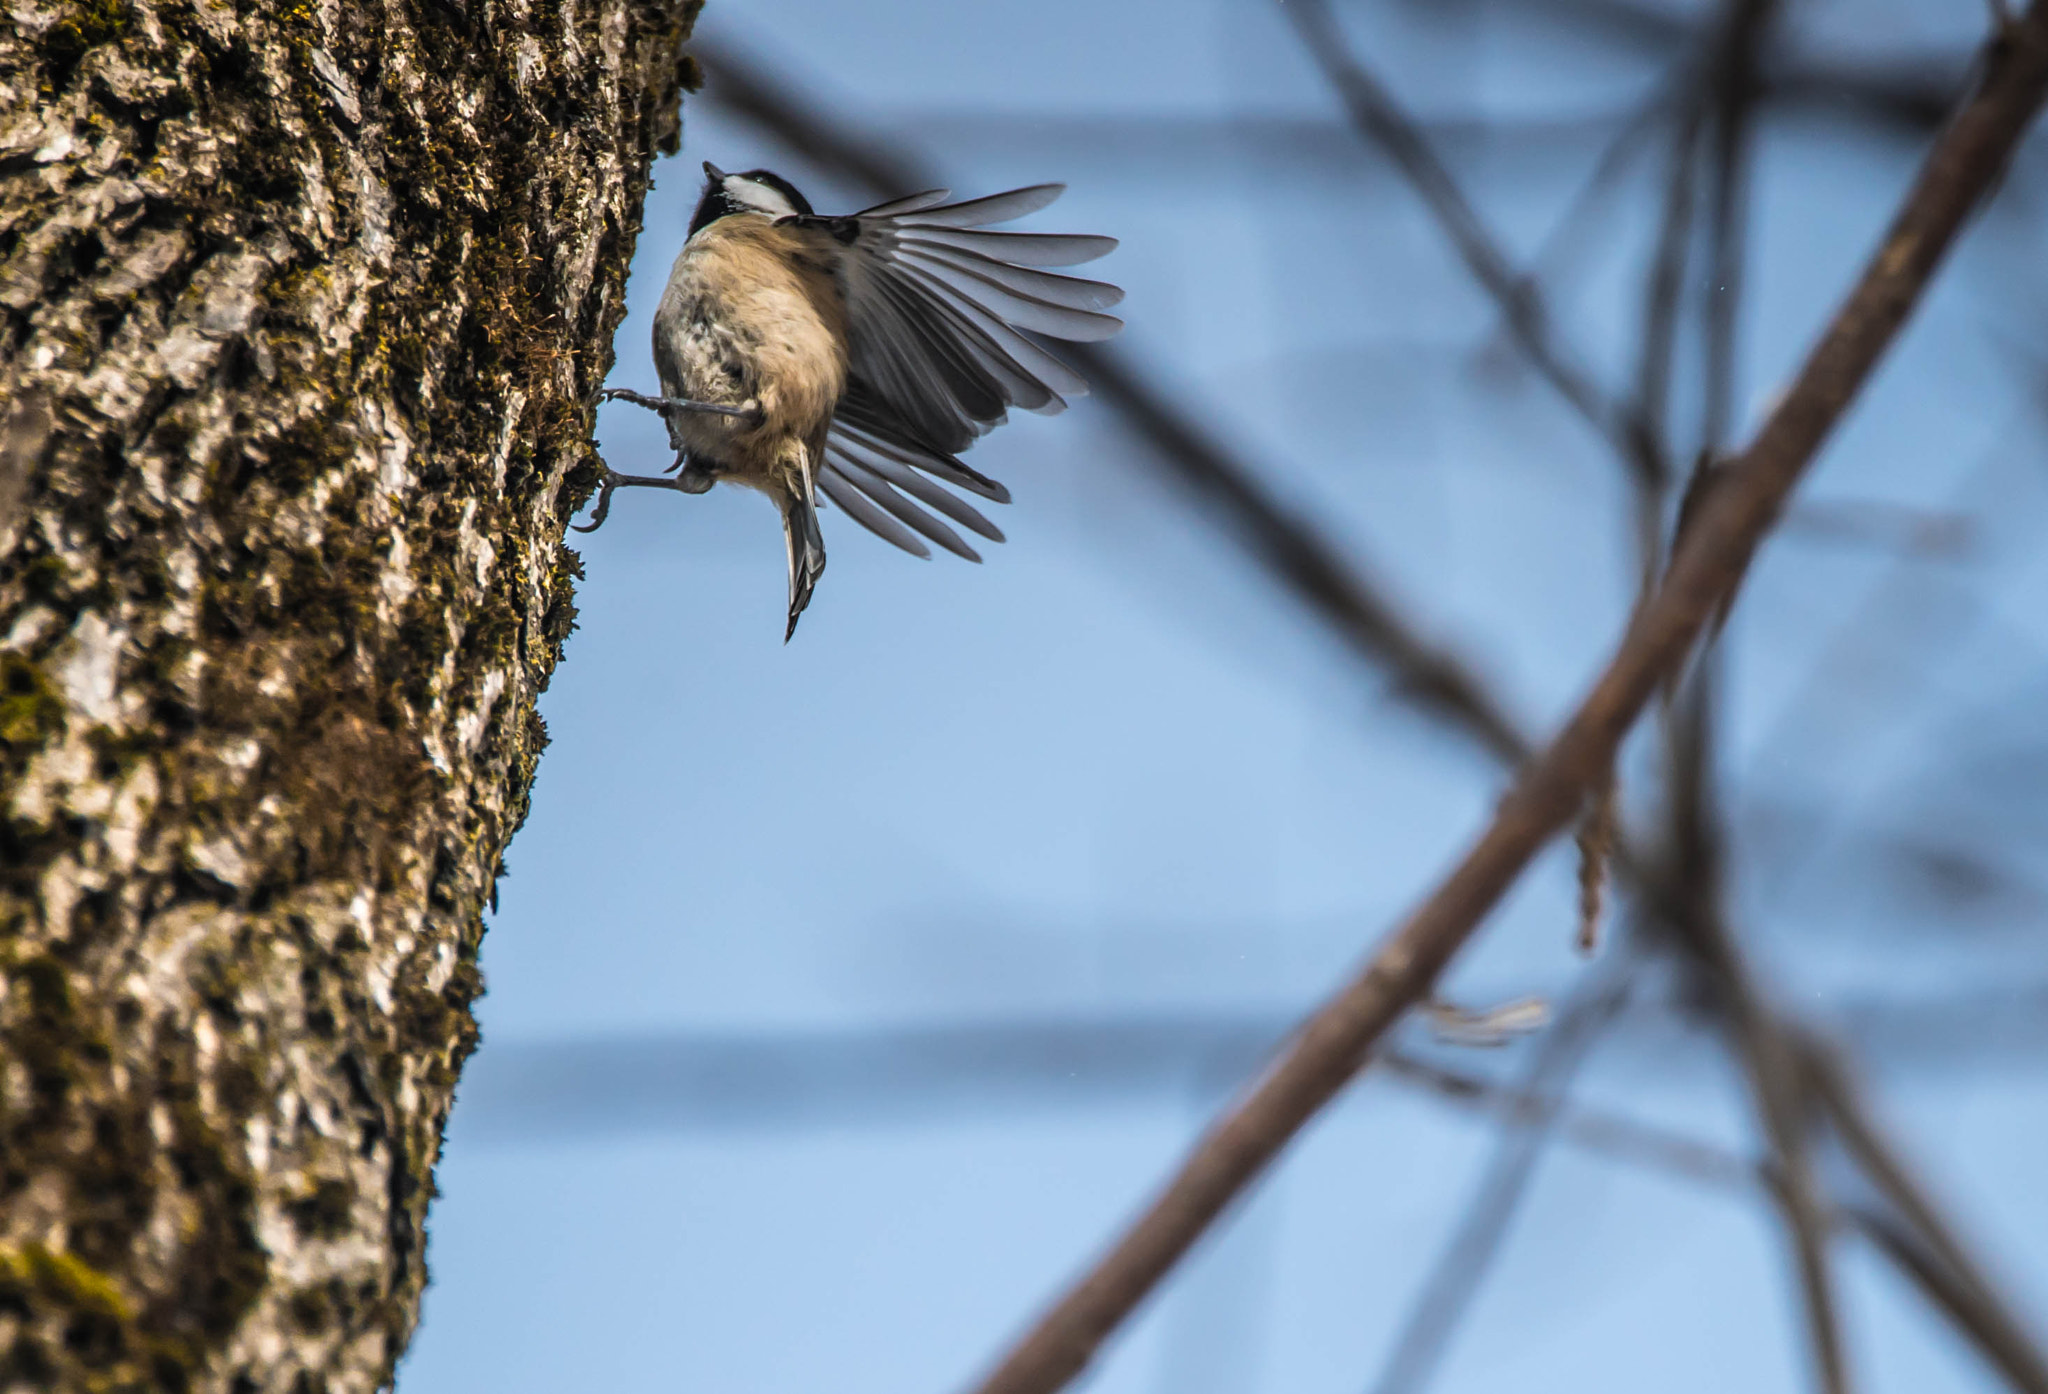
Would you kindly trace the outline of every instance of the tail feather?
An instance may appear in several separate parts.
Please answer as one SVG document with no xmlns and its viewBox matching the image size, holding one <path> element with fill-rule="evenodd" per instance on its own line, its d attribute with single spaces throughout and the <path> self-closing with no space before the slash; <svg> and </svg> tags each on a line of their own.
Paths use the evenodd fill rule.
<svg viewBox="0 0 2048 1394">
<path fill-rule="evenodd" d="M 789 576 L 789 605 L 785 644 L 791 638 L 800 616 L 808 605 L 816 585 L 825 568 L 826 556 L 815 505 L 809 491 L 792 491 L 782 503 Z"/>
</svg>

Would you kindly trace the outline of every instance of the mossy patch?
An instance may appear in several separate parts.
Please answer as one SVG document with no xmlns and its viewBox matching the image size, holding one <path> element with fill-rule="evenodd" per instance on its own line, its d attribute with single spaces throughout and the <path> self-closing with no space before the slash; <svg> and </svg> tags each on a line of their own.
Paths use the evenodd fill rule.
<svg viewBox="0 0 2048 1394">
<path fill-rule="evenodd" d="M 120 39 L 130 27 L 133 16 L 126 0 L 72 0 L 59 20 L 45 32 L 42 43 L 42 66 L 38 84 L 45 94 L 62 90 L 90 49 Z"/>
<path fill-rule="evenodd" d="M 67 1310 L 100 1315 L 124 1323 L 133 1319 L 130 1305 L 112 1279 L 71 1253 L 53 1250 L 33 1241 L 15 1249 L 0 1247 L 0 1307 L 33 1299 L 58 1305 Z"/>
<path fill-rule="evenodd" d="M 0 654 L 0 772 L 10 768 L 15 760 L 24 760 L 63 730 L 65 706 L 61 695 L 40 666 L 18 653 Z"/>
</svg>

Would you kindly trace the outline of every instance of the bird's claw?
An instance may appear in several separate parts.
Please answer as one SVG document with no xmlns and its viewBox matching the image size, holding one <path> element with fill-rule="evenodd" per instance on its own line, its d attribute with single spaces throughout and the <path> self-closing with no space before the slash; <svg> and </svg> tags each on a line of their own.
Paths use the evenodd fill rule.
<svg viewBox="0 0 2048 1394">
<path fill-rule="evenodd" d="M 721 416 L 743 421 L 750 427 L 758 427 L 765 419 L 765 414 L 756 398 L 737 406 L 697 401 L 691 399 L 650 395 L 623 388 L 604 388 L 598 393 L 597 402 L 624 401 L 652 410 L 666 418 L 674 414 L 697 414 Z"/>
<path fill-rule="evenodd" d="M 606 519 L 614 492 L 621 487 L 655 487 L 693 494 L 704 492 L 710 488 L 716 477 L 709 472 L 686 468 L 680 477 L 623 475 L 601 464 L 600 484 L 590 522 L 583 525 L 571 525 L 573 530 L 586 533 L 595 531 Z"/>
<path fill-rule="evenodd" d="M 617 482 L 620 477 L 608 467 L 604 467 L 596 502 L 589 523 L 582 525 L 571 524 L 571 530 L 587 533 L 596 531 L 606 520 L 614 491 L 618 486 Z"/>
</svg>

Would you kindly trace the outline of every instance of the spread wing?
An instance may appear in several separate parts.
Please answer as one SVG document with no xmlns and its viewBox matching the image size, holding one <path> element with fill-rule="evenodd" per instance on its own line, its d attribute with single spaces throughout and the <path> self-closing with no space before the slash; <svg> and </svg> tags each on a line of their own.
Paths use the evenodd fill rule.
<svg viewBox="0 0 2048 1394">
<path fill-rule="evenodd" d="M 1121 301 L 1123 292 L 1111 284 L 1043 271 L 1092 261 L 1116 248 L 1116 239 L 1098 236 L 994 232 L 985 226 L 1015 219 L 1053 203 L 1065 186 L 1051 183 L 948 205 L 946 190 L 921 193 L 844 217 L 801 220 L 830 230 L 844 248 L 839 264 L 849 323 L 850 383 L 832 424 L 820 486 L 830 500 L 877 534 L 917 555 L 930 555 L 921 537 L 973 561 L 980 558 L 942 518 L 993 541 L 1002 533 L 940 482 L 1001 503 L 1008 492 L 953 458 L 1004 419 L 1011 405 L 1050 415 L 1087 390 L 1085 382 L 1032 336 L 1091 343 L 1120 331 L 1123 321 L 1101 312 Z"/>
<path fill-rule="evenodd" d="M 1008 490 L 945 452 L 925 444 L 866 382 L 854 377 L 840 400 L 826 443 L 825 466 L 818 475 L 818 487 L 833 504 L 882 538 L 922 558 L 931 554 L 919 535 L 966 559 L 979 562 L 980 557 L 942 517 L 990 541 L 1003 541 L 1002 532 L 971 505 L 941 485 L 948 484 L 997 503 L 1009 502 Z"/>
</svg>

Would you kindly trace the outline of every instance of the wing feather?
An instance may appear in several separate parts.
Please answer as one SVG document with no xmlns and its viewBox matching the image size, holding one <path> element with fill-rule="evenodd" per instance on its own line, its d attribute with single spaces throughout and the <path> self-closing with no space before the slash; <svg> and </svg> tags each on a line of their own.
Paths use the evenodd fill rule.
<svg viewBox="0 0 2048 1394">
<path fill-rule="evenodd" d="M 905 551 L 928 557 L 924 539 L 970 560 L 981 559 L 949 522 L 991 541 L 1002 541 L 1002 531 L 951 489 L 1006 503 L 1009 491 L 954 458 L 1016 407 L 1053 414 L 1087 391 L 1085 380 L 1043 346 L 1039 338 L 1093 343 L 1120 331 L 1123 321 L 1102 311 L 1124 298 L 1114 284 L 1041 270 L 1092 261 L 1117 246 L 1110 237 L 981 231 L 1047 207 L 1065 187 L 1048 183 L 949 205 L 939 190 L 890 201 L 846 218 L 807 217 L 793 221 L 829 233 L 838 248 L 839 281 L 848 311 L 849 380 L 830 429 L 819 490 L 854 520 Z"/>
<path fill-rule="evenodd" d="M 914 556 L 929 559 L 931 552 L 920 539 L 893 518 L 880 510 L 838 473 L 836 462 L 828 458 L 826 466 L 818 474 L 817 487 L 836 506 L 873 533 Z"/>
<path fill-rule="evenodd" d="M 951 196 L 951 191 L 946 189 L 934 189 L 881 203 L 860 211 L 854 217 L 890 217 L 907 215 L 942 203 Z"/>
<path fill-rule="evenodd" d="M 988 540 L 999 543 L 1005 540 L 1002 532 L 976 509 L 883 449 L 849 433 L 842 440 L 846 455 L 927 507 L 942 514 Z"/>
<path fill-rule="evenodd" d="M 951 227 L 974 227 L 1010 221 L 1040 210 L 1058 199 L 1067 187 L 1062 183 L 1050 183 L 1017 189 L 955 204 L 924 208 L 912 215 L 917 223 Z"/>
<path fill-rule="evenodd" d="M 1071 308 L 1010 289 L 987 272 L 940 259 L 920 257 L 915 260 L 927 273 L 1014 327 L 1069 341 L 1090 342 L 1111 338 L 1124 326 L 1122 321 L 1114 316 Z"/>
<path fill-rule="evenodd" d="M 830 430 L 833 441 L 847 434 L 857 438 L 860 445 L 981 497 L 1003 505 L 1011 501 L 1009 491 L 998 482 L 980 474 L 956 458 L 926 446 L 914 439 L 865 385 L 855 380 L 841 401 Z"/>
<path fill-rule="evenodd" d="M 1021 334 L 999 316 L 956 288 L 940 281 L 919 267 L 904 265 L 902 273 L 928 290 L 934 300 L 952 310 L 967 326 L 993 341 L 998 348 L 1038 380 L 1054 379 L 1047 384 L 1055 398 L 1087 395 L 1087 384 L 1073 370 Z"/>
<path fill-rule="evenodd" d="M 911 327 L 962 377 L 973 396 L 956 396 L 953 403 L 971 424 L 968 428 L 974 436 L 1002 419 L 1006 405 L 1020 405 L 1029 410 L 1042 410 L 1054 394 L 1051 388 L 975 328 L 912 287 L 884 277 L 877 290 L 903 326 Z M 895 357 L 914 357 L 915 339 L 900 339 L 871 345 L 864 340 L 854 346 L 857 360 L 869 349 Z M 928 432 L 929 439 L 945 438 Z"/>
<path fill-rule="evenodd" d="M 840 478 L 898 520 L 947 550 L 969 561 L 978 562 L 982 559 L 956 532 L 907 499 L 880 476 L 845 451 L 830 459 L 830 467 Z"/>
<path fill-rule="evenodd" d="M 942 246 L 975 253 L 1015 265 L 1039 267 L 1055 267 L 1077 265 L 1104 257 L 1119 245 L 1118 240 L 1108 236 L 1047 234 L 966 230 L 924 225 L 913 219 L 904 219 L 899 226 L 898 235 L 903 241 Z"/>
<path fill-rule="evenodd" d="M 1125 292 L 1114 284 L 1017 266 L 979 253 L 925 245 L 915 239 L 902 238 L 902 255 L 907 259 L 954 268 L 991 281 L 1009 291 L 1047 303 L 1073 309 L 1099 311 L 1121 303 Z"/>
</svg>

